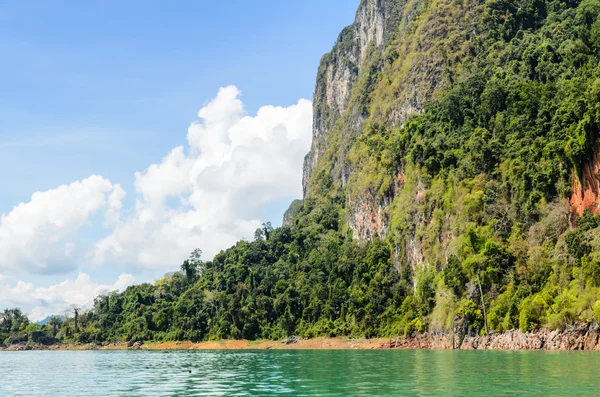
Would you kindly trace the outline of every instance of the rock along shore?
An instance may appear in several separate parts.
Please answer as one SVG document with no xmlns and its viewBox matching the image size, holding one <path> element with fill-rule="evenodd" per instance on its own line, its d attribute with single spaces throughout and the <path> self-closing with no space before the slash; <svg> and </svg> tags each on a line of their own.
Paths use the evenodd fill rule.
<svg viewBox="0 0 600 397">
<path fill-rule="evenodd" d="M 451 349 L 453 348 L 463 350 L 600 350 L 600 328 L 596 325 L 582 325 L 580 326 L 571 326 L 562 331 L 556 330 L 542 330 L 534 332 L 525 333 L 519 330 L 515 330 L 499 333 L 492 333 L 486 336 L 466 336 L 460 345 L 457 337 L 453 338 L 450 334 L 428 334 L 410 338 L 389 339 L 381 348 Z"/>
</svg>

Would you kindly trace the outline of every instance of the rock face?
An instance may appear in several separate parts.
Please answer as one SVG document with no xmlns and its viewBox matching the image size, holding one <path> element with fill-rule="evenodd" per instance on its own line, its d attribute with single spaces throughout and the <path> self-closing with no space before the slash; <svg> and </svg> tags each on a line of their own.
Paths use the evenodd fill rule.
<svg viewBox="0 0 600 397">
<path fill-rule="evenodd" d="M 293 201 L 283 215 L 282 225 L 285 226 L 290 226 L 292 222 L 292 220 L 297 211 L 301 208 L 303 201 L 304 200 L 298 199 Z"/>
<path fill-rule="evenodd" d="M 585 210 L 589 210 L 595 213 L 600 213 L 600 143 L 597 143 L 595 149 L 591 158 L 584 164 L 582 172 L 581 180 L 578 175 L 573 175 L 573 180 L 572 195 L 570 200 L 571 212 L 576 215 L 581 216 Z"/>
<path fill-rule="evenodd" d="M 422 112 L 426 103 L 436 99 L 448 87 L 464 78 L 461 68 L 475 58 L 481 46 L 476 39 L 481 33 L 485 5 L 480 1 L 468 0 L 459 5 L 451 0 L 439 0 L 434 2 L 395 0 L 362 0 L 353 23 L 341 32 L 331 52 L 323 56 L 318 72 L 314 96 L 313 129 L 312 146 L 304 161 L 303 190 L 305 198 L 321 197 L 334 192 L 344 199 L 345 219 L 354 239 L 367 242 L 377 236 L 384 238 L 391 231 L 391 218 L 397 219 L 400 195 L 406 196 L 407 178 L 411 178 L 411 170 L 393 169 L 399 165 L 377 153 L 376 144 L 363 143 L 373 135 L 389 137 L 398 132 L 410 116 Z M 600 143 L 594 154 L 574 178 L 570 208 L 574 215 L 581 215 L 587 208 L 600 214 Z M 417 229 L 432 222 L 435 207 L 405 215 L 414 225 L 394 241 L 394 249 L 403 257 L 397 260 L 415 269 L 426 257 L 427 243 Z M 425 189 L 420 187 L 420 181 L 409 180 L 412 196 L 403 198 L 405 203 L 422 204 Z M 441 237 L 438 242 L 444 248 L 451 239 L 451 235 Z M 385 161 L 392 166 L 384 171 L 380 170 Z"/>
<path fill-rule="evenodd" d="M 563 331 L 553 330 L 555 331 L 544 330 L 536 332 L 524 333 L 519 330 L 513 330 L 501 333 L 497 333 L 486 336 L 467 336 L 460 347 L 454 347 L 462 350 L 600 350 L 600 328 L 596 325 L 581 325 L 569 327 Z M 451 335 L 433 335 L 423 335 L 412 338 L 404 338 L 392 339 L 382 346 L 382 348 L 413 348 L 436 349 L 452 349 L 453 340 Z M 457 338 L 453 341 L 457 345 Z"/>
<path fill-rule="evenodd" d="M 382 197 L 378 197 L 374 192 L 370 191 L 363 195 L 349 196 L 347 205 L 349 209 L 348 224 L 353 232 L 353 238 L 362 241 L 370 240 L 376 236 L 385 237 L 388 231 L 390 217 L 387 211 L 395 196 L 399 194 L 404 185 L 404 176 L 402 172 L 399 172 L 396 180 L 391 189 Z"/>
<path fill-rule="evenodd" d="M 384 181 L 375 179 L 369 183 L 362 183 L 359 179 L 370 173 L 364 169 L 366 161 L 364 157 L 352 160 L 351 156 L 357 138 L 365 136 L 370 128 L 380 128 L 387 133 L 404 124 L 409 116 L 423 111 L 425 104 L 455 78 L 449 75 L 450 66 L 462 60 L 461 55 L 467 51 L 470 38 L 458 32 L 469 31 L 476 36 L 478 28 L 469 14 L 482 5 L 478 2 L 470 1 L 456 8 L 450 0 L 443 0 L 427 6 L 422 0 L 363 0 L 358 9 L 354 23 L 342 31 L 331 52 L 323 56 L 318 72 L 314 96 L 313 129 L 312 146 L 304 161 L 303 184 L 304 197 L 321 194 L 316 180 L 327 174 L 335 188 L 345 193 L 346 222 L 357 240 L 369 240 L 376 236 L 385 237 L 389 230 L 391 205 L 404 187 L 403 170 L 396 170 L 397 178 L 382 189 Z M 412 257 L 419 258 L 422 254 L 417 252 Z M 419 243 L 414 241 L 413 246 L 418 247 Z"/>
<path fill-rule="evenodd" d="M 306 196 L 311 175 L 314 168 L 326 149 L 326 134 L 348 110 L 352 90 L 367 57 L 369 49 L 381 52 L 390 36 L 390 32 L 395 32 L 398 26 L 398 11 L 402 2 L 392 0 L 363 0 L 357 12 L 355 22 L 342 31 L 331 52 L 323 56 L 319 67 L 314 97 L 313 135 L 312 146 L 304 161 L 303 185 L 304 195 Z M 353 115 L 355 131 L 359 131 L 363 120 L 360 114 Z"/>
</svg>

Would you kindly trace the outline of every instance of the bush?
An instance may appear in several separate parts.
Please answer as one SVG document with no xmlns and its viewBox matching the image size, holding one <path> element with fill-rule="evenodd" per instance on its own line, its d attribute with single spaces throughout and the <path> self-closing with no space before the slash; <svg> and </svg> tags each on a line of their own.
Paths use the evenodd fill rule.
<svg viewBox="0 0 600 397">
<path fill-rule="evenodd" d="M 549 298 L 542 293 L 538 293 L 524 299 L 519 306 L 519 327 L 523 332 L 527 332 L 539 329 L 545 319 L 545 315 L 549 305 L 546 299 Z"/>
<path fill-rule="evenodd" d="M 482 330 L 484 326 L 484 320 L 482 312 L 479 307 L 472 299 L 462 301 L 456 313 L 458 315 L 466 319 L 469 325 L 469 328 L 473 330 L 478 332 Z"/>
</svg>

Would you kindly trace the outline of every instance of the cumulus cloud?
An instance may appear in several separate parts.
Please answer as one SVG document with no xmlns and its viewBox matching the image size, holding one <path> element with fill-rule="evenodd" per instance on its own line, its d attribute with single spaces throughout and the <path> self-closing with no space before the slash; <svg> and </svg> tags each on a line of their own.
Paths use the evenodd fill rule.
<svg viewBox="0 0 600 397">
<path fill-rule="evenodd" d="M 135 278 L 129 274 L 121 274 L 113 284 L 99 284 L 93 282 L 88 274 L 80 273 L 75 280 L 66 280 L 60 283 L 44 288 L 36 288 L 30 283 L 19 281 L 14 285 L 0 285 L 0 302 L 4 303 L 9 307 L 20 307 L 29 312 L 29 316 L 32 321 L 38 321 L 50 315 L 59 314 L 73 305 L 85 307 L 91 305 L 95 297 L 104 292 L 111 291 L 122 291 L 135 282 Z"/>
<path fill-rule="evenodd" d="M 208 257 L 238 240 L 252 236 L 255 229 L 260 226 L 259 211 L 265 205 L 277 199 L 301 196 L 302 158 L 310 148 L 312 113 L 312 103 L 301 99 L 297 104 L 287 107 L 266 106 L 259 109 L 255 116 L 246 116 L 238 88 L 231 86 L 220 89 L 216 97 L 198 112 L 199 119 L 190 125 L 187 136 L 188 145 L 174 148 L 158 163 L 135 175 L 136 200 L 134 209 L 128 217 L 121 219 L 118 215 L 120 207 L 112 205 L 111 220 L 115 225 L 112 233 L 97 243 L 89 255 L 95 264 L 111 262 L 156 269 L 176 266 L 194 248 L 200 247 Z M 119 192 L 115 201 L 120 203 Z"/>
<path fill-rule="evenodd" d="M 5 274 L 17 274 L 22 272 L 35 273 L 57 273 L 69 271 L 75 268 L 74 252 L 76 248 L 77 232 L 89 221 L 90 217 L 102 209 L 114 212 L 120 210 L 120 201 L 123 195 L 121 187 L 100 176 L 93 175 L 85 179 L 47 191 L 34 193 L 30 201 L 16 206 L 9 213 L 0 215 L 0 271 Z"/>
<path fill-rule="evenodd" d="M 34 194 L 28 202 L 21 203 L 0 217 L 0 307 L 22 307 L 34 321 L 59 313 L 71 305 L 90 305 L 101 291 L 122 290 L 135 282 L 133 275 L 123 274 L 112 284 L 97 284 L 85 273 L 48 287 L 41 287 L 36 283 L 17 281 L 22 273 L 47 274 L 74 271 L 78 264 L 112 266 L 117 275 L 124 267 L 157 270 L 173 270 L 194 248 L 201 248 L 207 258 L 243 238 L 251 238 L 264 219 L 260 219 L 261 211 L 273 201 L 300 197 L 303 157 L 310 147 L 312 115 L 312 104 L 304 99 L 289 107 L 264 106 L 251 116 L 246 114 L 239 90 L 234 85 L 220 89 L 216 97 L 198 112 L 198 119 L 189 126 L 187 133 L 187 145 L 172 148 L 162 160 L 135 174 L 133 208 L 123 208 L 124 190 L 104 177 L 94 175 L 77 182 Z M 101 226 L 109 229 L 108 235 L 90 246 L 79 236 Z M 87 252 L 87 262 L 80 255 Z"/>
</svg>

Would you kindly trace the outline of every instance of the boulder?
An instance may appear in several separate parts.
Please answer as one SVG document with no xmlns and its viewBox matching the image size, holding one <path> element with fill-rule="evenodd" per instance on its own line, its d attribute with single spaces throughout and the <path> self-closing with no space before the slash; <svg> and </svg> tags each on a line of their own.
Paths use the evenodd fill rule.
<svg viewBox="0 0 600 397">
<path fill-rule="evenodd" d="M 282 342 L 284 345 L 288 345 L 298 343 L 299 341 L 299 340 L 298 336 L 289 336 L 289 337 L 283 340 Z"/>
<path fill-rule="evenodd" d="M 132 349 L 140 349 L 143 344 L 143 342 L 141 341 L 131 341 L 128 343 L 128 347 Z"/>
<path fill-rule="evenodd" d="M 99 350 L 97 349 L 101 346 L 97 343 L 95 342 L 91 342 L 93 343 L 90 343 L 85 346 L 85 350 Z"/>
</svg>

